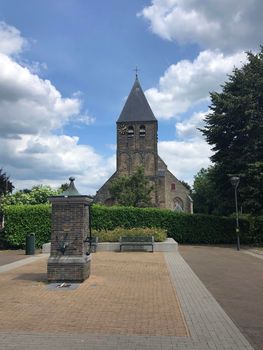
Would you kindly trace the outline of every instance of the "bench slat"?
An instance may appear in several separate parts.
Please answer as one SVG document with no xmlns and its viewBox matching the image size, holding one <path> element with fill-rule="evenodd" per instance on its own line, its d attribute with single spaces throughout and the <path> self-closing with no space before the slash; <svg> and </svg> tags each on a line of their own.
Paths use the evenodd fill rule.
<svg viewBox="0 0 263 350">
<path fill-rule="evenodd" d="M 153 253 L 154 243 L 154 236 L 121 236 L 120 239 L 120 252 L 122 248 L 122 246 L 145 246 L 147 245 L 152 246 L 152 251 Z"/>
<path fill-rule="evenodd" d="M 126 236 L 122 236 L 121 239 L 122 242 L 152 242 L 152 236 L 132 236 L 134 237 Z"/>
</svg>

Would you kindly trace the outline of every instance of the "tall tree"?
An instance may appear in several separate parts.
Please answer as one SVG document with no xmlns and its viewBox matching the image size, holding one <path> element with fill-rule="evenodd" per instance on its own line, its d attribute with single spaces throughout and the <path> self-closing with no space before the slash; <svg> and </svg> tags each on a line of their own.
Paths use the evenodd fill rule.
<svg viewBox="0 0 263 350">
<path fill-rule="evenodd" d="M 33 204 L 31 205 L 39 204 L 43 204 L 48 203 L 48 198 L 51 196 L 57 195 L 62 192 L 61 191 L 61 190 L 54 189 L 49 186 L 48 186 L 38 185 L 40 186 L 35 186 L 30 189 L 22 190 L 18 191 L 13 194 L 8 194 L 8 195 L 4 197 L 2 202 L 4 205 L 23 204 Z"/>
<path fill-rule="evenodd" d="M 210 214 L 214 214 L 215 209 L 217 206 L 215 201 L 214 188 L 213 183 L 210 177 L 212 168 L 211 167 L 207 169 L 202 168 L 197 174 L 194 179 L 193 190 L 192 195 L 194 206 L 194 212 L 197 213 Z"/>
<path fill-rule="evenodd" d="M 4 169 L 0 169 L 0 195 L 5 195 L 12 192 L 14 188 L 13 184 L 12 183 L 9 179 L 9 178 L 3 170 Z"/>
<path fill-rule="evenodd" d="M 214 155 L 210 158 L 215 165 L 212 178 L 214 182 L 221 206 L 222 211 L 226 214 L 233 211 L 233 189 L 231 188 L 230 179 L 231 175 L 236 175 L 240 176 L 240 182 L 239 191 L 240 197 L 239 201 L 241 204 L 244 212 L 257 213 L 255 214 L 263 213 L 263 99 L 263 46 L 258 54 L 247 52 L 247 63 L 240 69 L 235 68 L 227 81 L 222 87 L 222 92 L 215 92 L 211 93 L 211 99 L 212 103 L 210 107 L 211 112 L 207 116 L 205 120 L 205 127 L 201 130 L 205 136 L 208 143 L 213 146 Z"/>
<path fill-rule="evenodd" d="M 153 189 L 148 180 L 145 176 L 143 167 L 139 167 L 135 173 L 130 176 L 121 176 L 115 179 L 112 183 L 109 190 L 113 200 L 119 204 L 126 206 L 143 207 L 148 207 L 152 206 L 151 199 L 150 195 Z"/>
</svg>

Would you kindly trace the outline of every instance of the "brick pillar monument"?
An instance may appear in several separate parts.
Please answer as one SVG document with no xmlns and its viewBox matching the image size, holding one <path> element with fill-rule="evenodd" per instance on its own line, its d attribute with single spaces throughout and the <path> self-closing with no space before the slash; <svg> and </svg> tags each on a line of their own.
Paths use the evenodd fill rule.
<svg viewBox="0 0 263 350">
<path fill-rule="evenodd" d="M 48 260 L 47 266 L 48 282 L 82 282 L 89 277 L 90 271 L 90 262 L 91 256 L 86 254 L 86 247 L 85 240 L 88 234 L 89 228 L 89 207 L 91 200 L 88 196 L 80 195 L 74 184 L 74 180 L 71 176 L 69 188 L 60 195 L 48 198 L 52 204 L 52 219 L 51 242 L 51 254 Z"/>
</svg>

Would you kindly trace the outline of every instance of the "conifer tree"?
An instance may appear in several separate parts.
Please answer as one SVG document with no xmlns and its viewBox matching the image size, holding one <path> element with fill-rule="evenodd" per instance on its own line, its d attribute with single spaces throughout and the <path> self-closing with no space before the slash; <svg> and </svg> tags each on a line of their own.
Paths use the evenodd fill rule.
<svg viewBox="0 0 263 350">
<path fill-rule="evenodd" d="M 9 179 L 9 178 L 3 170 L 4 169 L 0 169 L 0 195 L 5 195 L 12 192 L 14 188 L 13 184 L 12 183 Z"/>
<path fill-rule="evenodd" d="M 263 48 L 262 46 L 260 52 L 256 54 L 249 52 L 247 54 L 247 62 L 240 69 L 235 68 L 227 81 L 222 87 L 222 92 L 215 92 L 211 93 L 211 99 L 212 103 L 210 107 L 211 112 L 207 116 L 205 120 L 205 127 L 201 130 L 206 138 L 207 142 L 213 146 L 214 155 L 210 158 L 214 164 L 212 176 L 216 191 L 215 195 L 220 203 L 222 215 L 233 212 L 233 189 L 230 183 L 230 176 L 235 175 L 240 176 L 239 196 L 240 194 L 239 202 L 242 206 L 243 212 L 259 214 L 263 212 L 263 101 Z"/>
</svg>

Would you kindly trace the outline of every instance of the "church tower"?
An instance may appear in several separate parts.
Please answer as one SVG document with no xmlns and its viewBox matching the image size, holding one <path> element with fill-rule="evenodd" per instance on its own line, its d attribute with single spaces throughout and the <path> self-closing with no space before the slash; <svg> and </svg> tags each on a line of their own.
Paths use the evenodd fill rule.
<svg viewBox="0 0 263 350">
<path fill-rule="evenodd" d="M 117 175 L 131 175 L 140 166 L 144 166 L 145 175 L 153 182 L 155 182 L 158 166 L 157 139 L 157 132 L 158 126 L 157 121 L 147 101 L 138 79 L 136 74 L 136 79 L 122 111 L 116 123 L 117 129 Z"/>
<path fill-rule="evenodd" d="M 143 166 L 145 175 L 153 187 L 151 195 L 152 205 L 156 207 L 192 213 L 192 200 L 189 194 L 189 190 L 168 170 L 167 166 L 158 154 L 157 146 L 158 138 L 157 134 L 158 130 L 158 123 L 151 109 L 142 89 L 136 73 L 136 78 L 132 88 L 119 117 L 116 123 L 117 139 L 117 167 L 116 171 L 97 192 L 94 201 L 101 204 L 111 205 L 115 203 L 109 191 L 112 181 L 118 177 L 125 175 L 128 176 L 137 171 L 139 166 Z"/>
</svg>

